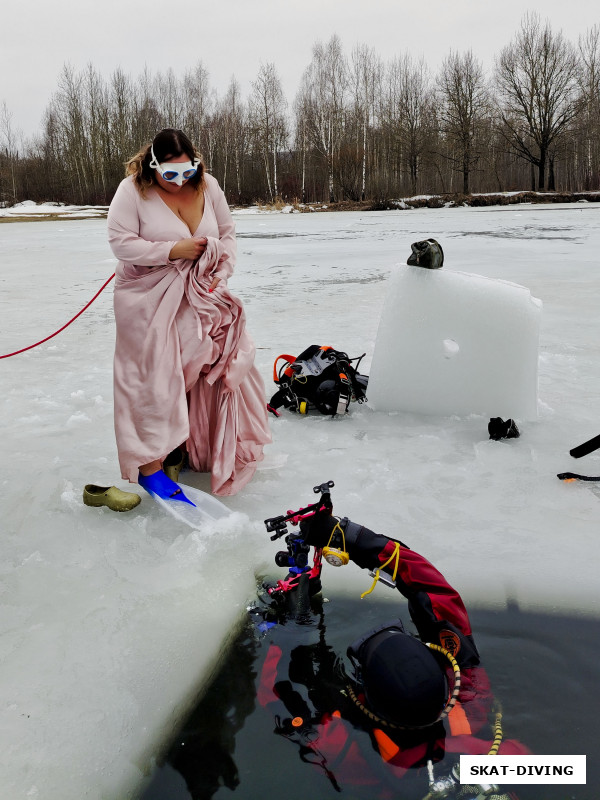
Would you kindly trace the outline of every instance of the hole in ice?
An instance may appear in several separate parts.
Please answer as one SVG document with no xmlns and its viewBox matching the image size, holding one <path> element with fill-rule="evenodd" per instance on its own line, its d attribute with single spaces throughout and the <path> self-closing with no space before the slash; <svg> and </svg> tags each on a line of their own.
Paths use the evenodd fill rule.
<svg viewBox="0 0 600 800">
<path fill-rule="evenodd" d="M 169 743 L 163 743 L 157 769 L 140 787 L 139 800 L 209 800 L 286 797 L 290 800 L 310 798 L 337 798 L 327 773 L 340 782 L 344 795 L 360 800 L 374 800 L 373 785 L 397 790 L 392 796 L 410 800 L 422 800 L 429 790 L 426 769 L 411 769 L 397 779 L 371 743 L 363 722 L 344 693 L 347 681 L 341 668 L 351 669 L 345 655 L 348 644 L 391 617 L 389 600 L 373 598 L 368 607 L 360 600 L 332 595 L 326 607 L 316 600 L 309 615 L 300 621 L 278 617 L 282 622 L 264 633 L 256 626 L 265 619 L 255 601 L 243 624 L 232 632 L 213 677 Z M 518 741 L 536 753 L 550 752 L 560 746 L 554 721 L 558 718 L 571 737 L 569 748 L 575 752 L 592 754 L 597 735 L 597 714 L 586 698 L 593 696 L 595 675 L 588 665 L 599 661 L 600 622 L 561 611 L 555 614 L 529 611 L 509 602 L 505 608 L 470 607 L 469 615 L 493 695 L 503 708 L 502 724 L 505 740 Z M 324 762 L 319 741 L 315 747 L 316 758 L 303 757 L 324 729 L 324 717 L 334 710 L 341 716 L 348 738 L 373 784 L 353 782 L 353 774 L 332 761 Z M 545 786 L 544 800 L 563 800 L 567 796 L 583 800 L 597 800 L 598 794 L 592 785 L 578 787 L 576 795 L 564 793 L 564 786 Z M 299 703 L 306 713 L 309 724 L 298 735 L 290 725 L 294 715 L 286 703 L 297 709 Z M 520 800 L 539 800 L 540 785 L 518 786 Z M 436 762 L 436 774 L 448 774 L 456 755 L 447 751 L 442 761 Z M 288 694 L 275 696 L 272 687 L 277 679 Z M 570 668 L 566 681 L 562 667 L 567 660 Z M 400 607 L 398 611 L 408 625 L 408 614 Z M 258 699 L 259 692 L 266 692 L 264 706 Z M 277 664 L 276 678 L 268 665 Z"/>
<path fill-rule="evenodd" d="M 451 339 L 445 339 L 443 342 L 443 351 L 444 357 L 449 359 L 455 357 L 459 353 L 460 349 L 459 345 L 455 340 Z"/>
</svg>

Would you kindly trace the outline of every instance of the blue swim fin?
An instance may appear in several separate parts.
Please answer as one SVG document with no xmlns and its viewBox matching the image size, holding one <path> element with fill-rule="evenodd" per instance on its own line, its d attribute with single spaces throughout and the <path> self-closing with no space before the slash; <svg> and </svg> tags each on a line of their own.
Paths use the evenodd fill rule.
<svg viewBox="0 0 600 800">
<path fill-rule="evenodd" d="M 231 515 L 231 511 L 222 503 L 214 497 L 193 487 L 176 483 L 166 476 L 162 471 L 146 477 L 139 475 L 138 482 L 164 510 L 181 522 L 194 529 L 202 528 L 205 523 L 222 519 Z"/>
<path fill-rule="evenodd" d="M 180 486 L 169 478 L 161 469 L 149 476 L 145 476 L 139 473 L 138 480 L 139 485 L 155 498 L 170 502 L 184 502 L 189 504 L 195 506 L 193 502 L 187 498 Z"/>
</svg>

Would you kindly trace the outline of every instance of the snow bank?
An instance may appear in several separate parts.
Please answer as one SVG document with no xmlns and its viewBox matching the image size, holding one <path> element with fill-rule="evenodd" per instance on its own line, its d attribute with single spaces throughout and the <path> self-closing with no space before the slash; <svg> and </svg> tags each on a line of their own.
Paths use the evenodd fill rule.
<svg viewBox="0 0 600 800">
<path fill-rule="evenodd" d="M 77 218 L 106 217 L 109 206 L 86 206 L 68 205 L 52 202 L 37 204 L 32 201 L 24 201 L 7 208 L 0 208 L 0 217 L 17 219 L 22 218 L 34 219 L 36 218 L 43 219 L 51 216 L 61 218 Z"/>
</svg>

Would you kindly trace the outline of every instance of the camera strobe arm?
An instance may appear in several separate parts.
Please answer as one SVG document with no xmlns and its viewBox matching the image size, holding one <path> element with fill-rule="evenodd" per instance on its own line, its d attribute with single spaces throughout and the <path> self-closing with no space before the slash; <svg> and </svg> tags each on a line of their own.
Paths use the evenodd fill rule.
<svg viewBox="0 0 600 800">
<path fill-rule="evenodd" d="M 330 514 L 333 509 L 329 490 L 334 486 L 334 481 L 328 481 L 312 488 L 314 493 L 321 493 L 320 499 L 316 502 L 308 506 L 295 511 L 288 510 L 287 515 L 282 515 L 264 520 L 267 532 L 275 532 L 270 538 L 272 542 L 283 536 L 287 533 L 287 521 L 296 526 L 301 520 L 314 515 L 318 513 L 326 511 Z"/>
</svg>

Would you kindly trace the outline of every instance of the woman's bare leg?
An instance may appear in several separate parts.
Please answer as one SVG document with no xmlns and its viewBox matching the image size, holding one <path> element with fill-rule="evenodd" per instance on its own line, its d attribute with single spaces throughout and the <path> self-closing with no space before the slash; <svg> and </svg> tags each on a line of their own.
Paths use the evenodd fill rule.
<svg viewBox="0 0 600 800">
<path fill-rule="evenodd" d="M 161 469 L 161 463 L 158 459 L 148 464 L 142 465 L 139 468 L 139 472 L 144 476 L 148 476 L 153 474 L 157 472 Z"/>
<path fill-rule="evenodd" d="M 147 477 L 153 475 L 161 470 L 161 463 L 158 459 L 154 461 L 140 466 L 139 470 L 142 476 Z M 173 497 L 182 492 L 175 482 L 172 482 L 172 485 L 176 488 L 169 497 Z M 169 478 L 165 476 L 164 480 L 165 480 L 170 482 Z"/>
</svg>

